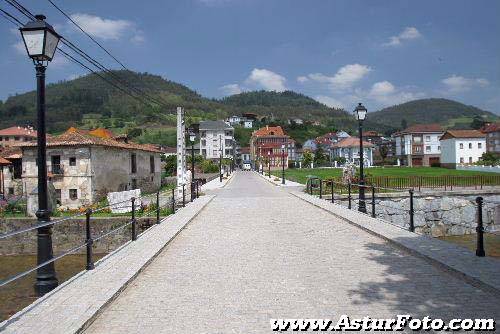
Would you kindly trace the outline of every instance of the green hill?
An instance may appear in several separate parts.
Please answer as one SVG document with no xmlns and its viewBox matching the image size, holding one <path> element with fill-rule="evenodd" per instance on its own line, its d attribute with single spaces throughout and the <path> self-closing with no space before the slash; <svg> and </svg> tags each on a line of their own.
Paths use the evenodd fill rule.
<svg viewBox="0 0 500 334">
<path fill-rule="evenodd" d="M 431 98 L 427 99 L 416 100 L 393 106 L 368 114 L 369 118 L 376 119 L 378 123 L 396 128 L 401 128 L 404 122 L 408 125 L 421 124 L 438 123 L 448 128 L 468 128 L 475 117 L 487 121 L 494 121 L 498 120 L 498 116 L 490 112 L 482 110 L 476 107 L 463 104 L 459 102 L 442 98 Z"/>
</svg>

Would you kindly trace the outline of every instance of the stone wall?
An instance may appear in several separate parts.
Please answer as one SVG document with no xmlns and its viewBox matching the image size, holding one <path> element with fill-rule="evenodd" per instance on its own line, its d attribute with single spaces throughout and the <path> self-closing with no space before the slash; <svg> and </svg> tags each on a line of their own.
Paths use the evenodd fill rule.
<svg viewBox="0 0 500 334">
<path fill-rule="evenodd" d="M 53 239 L 54 255 L 57 255 L 72 248 L 84 243 L 86 230 L 84 216 L 80 219 L 72 219 L 55 225 L 53 229 Z M 36 254 L 37 240 L 37 230 L 29 231 L 10 238 L 0 240 L 0 255 L 17 255 Z M 94 244 L 94 253 L 99 254 L 108 253 L 116 249 L 131 239 L 131 225 L 128 226 L 100 240 Z M 126 223 L 131 218 L 127 217 L 111 217 L 109 218 L 93 218 L 91 222 L 91 232 L 94 237 L 104 234 Z M 0 219 L 0 234 L 6 233 L 28 227 L 36 224 L 36 219 L 28 218 L 8 218 L 4 219 Z M 138 218 L 138 234 L 143 230 L 139 227 L 146 222 L 146 218 Z M 86 252 L 85 247 L 76 252 L 82 254 Z M 155 219 L 151 216 L 150 223 L 155 223 Z"/>
<path fill-rule="evenodd" d="M 477 222 L 476 218 L 477 208 L 475 201 L 478 194 L 424 194 L 422 195 L 416 195 L 414 199 L 414 223 L 416 232 L 431 235 L 435 237 L 441 236 L 460 235 L 475 233 Z M 385 220 L 402 227 L 409 228 L 409 211 L 410 201 L 408 196 L 394 195 L 376 195 L 379 197 L 375 200 L 377 217 Z M 500 228 L 500 194 L 481 194 L 484 199 L 483 216 L 483 223 L 487 231 L 498 231 Z M 367 201 L 367 211 L 371 213 L 371 199 Z"/>
</svg>

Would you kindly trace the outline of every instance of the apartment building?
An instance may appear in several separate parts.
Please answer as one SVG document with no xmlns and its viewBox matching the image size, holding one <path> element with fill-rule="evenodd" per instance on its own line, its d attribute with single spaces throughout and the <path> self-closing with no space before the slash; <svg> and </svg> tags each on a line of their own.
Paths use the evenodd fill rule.
<svg viewBox="0 0 500 334">
<path fill-rule="evenodd" d="M 413 125 L 402 131 L 393 135 L 396 143 L 396 154 L 402 165 L 411 166 L 431 166 L 440 163 L 441 149 L 440 139 L 444 132 L 442 128 L 439 124 L 419 124 L 417 125 Z"/>
<path fill-rule="evenodd" d="M 286 135 L 281 126 L 267 126 L 253 132 L 250 142 L 251 158 L 254 163 L 259 166 L 270 166 L 271 169 L 281 169 L 284 161 L 285 168 L 288 168 L 288 162 L 290 155 L 290 150 L 293 150 L 292 155 L 295 156 L 295 142 L 291 142 L 291 138 L 287 135 Z"/>
<path fill-rule="evenodd" d="M 222 152 L 223 158 L 233 158 L 233 152 L 235 143 L 234 136 L 234 128 L 224 121 L 201 121 L 199 127 L 200 139 L 199 154 L 208 159 L 219 159 Z"/>
</svg>

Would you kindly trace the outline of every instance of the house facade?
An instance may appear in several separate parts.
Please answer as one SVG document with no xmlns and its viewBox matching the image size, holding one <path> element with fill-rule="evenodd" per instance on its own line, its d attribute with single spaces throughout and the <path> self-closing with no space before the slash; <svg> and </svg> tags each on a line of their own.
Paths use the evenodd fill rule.
<svg viewBox="0 0 500 334">
<path fill-rule="evenodd" d="M 293 149 L 296 147 L 290 143 L 290 137 L 284 133 L 283 129 L 279 126 L 271 127 L 272 126 L 267 126 L 253 132 L 250 142 L 250 146 L 251 158 L 255 166 L 265 166 L 269 167 L 269 163 L 271 169 L 281 169 L 284 163 L 285 168 L 288 168 L 289 153 L 288 148 L 291 144 Z"/>
<path fill-rule="evenodd" d="M 222 151 L 223 158 L 233 158 L 234 134 L 234 128 L 224 121 L 202 121 L 199 126 L 200 140 L 200 145 L 199 154 L 208 159 L 219 159 Z"/>
<path fill-rule="evenodd" d="M 360 142 L 359 138 L 355 137 L 350 137 L 342 140 L 332 145 L 332 160 L 335 160 L 335 158 L 342 158 L 346 160 L 346 163 L 352 163 L 359 166 L 360 160 Z M 373 151 L 374 145 L 368 142 L 363 141 L 363 162 L 365 167 L 369 167 L 373 166 Z"/>
<path fill-rule="evenodd" d="M 403 165 L 410 166 L 431 166 L 440 163 L 441 149 L 440 139 L 444 132 L 439 124 L 424 124 L 420 125 L 414 125 L 400 132 L 393 135 L 396 145 L 396 155 Z"/>
<path fill-rule="evenodd" d="M 496 153 L 496 154 L 500 154 L 500 124 L 496 123 L 488 125 L 481 131 L 486 134 L 486 146 L 487 152 Z"/>
<path fill-rule="evenodd" d="M 16 196 L 23 196 L 24 192 L 22 176 L 22 150 L 18 147 L 13 146 L 11 147 L 6 147 L 0 152 L 0 156 L 3 162 L 0 166 L 0 187 L 1 187 L 0 191 L 3 195 L 7 197 Z"/>
<path fill-rule="evenodd" d="M 27 127 L 16 126 L 0 130 L 0 147 L 5 147 L 14 146 L 25 142 L 36 141 L 37 137 L 37 132 L 31 127 Z"/>
<path fill-rule="evenodd" d="M 161 184 L 161 156 L 162 152 L 148 145 L 141 145 L 129 142 L 122 142 L 109 138 L 102 138 L 74 129 L 70 129 L 62 135 L 50 138 L 47 142 L 47 169 L 50 182 L 54 185 L 58 204 L 65 208 L 76 209 L 93 203 L 104 198 L 108 192 L 112 192 L 139 189 L 143 192 L 151 192 L 157 190 Z M 37 186 L 37 150 L 36 143 L 22 145 L 22 177 L 25 193 L 29 196 Z"/>
<path fill-rule="evenodd" d="M 487 144 L 486 135 L 476 130 L 447 130 L 440 139 L 441 145 L 441 166 L 448 168 L 456 168 L 457 165 L 467 165 L 476 163 L 487 150 L 486 145 Z"/>
</svg>

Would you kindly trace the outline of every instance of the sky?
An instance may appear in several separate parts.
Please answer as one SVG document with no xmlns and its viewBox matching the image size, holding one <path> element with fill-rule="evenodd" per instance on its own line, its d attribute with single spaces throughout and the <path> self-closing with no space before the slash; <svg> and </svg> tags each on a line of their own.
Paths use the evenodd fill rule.
<svg viewBox="0 0 500 334">
<path fill-rule="evenodd" d="M 352 110 L 359 101 L 371 111 L 419 98 L 440 97 L 449 98 L 500 114 L 500 1 L 492 0 L 271 0 L 134 0 L 106 1 L 98 0 L 72 1 L 52 0 L 57 4 L 131 70 L 156 74 L 170 80 L 184 84 L 205 96 L 217 98 L 250 90 L 291 90 L 305 94 L 327 105 Z M 35 88 L 34 68 L 21 43 L 20 35 L 13 25 L 0 17 L 0 100 Z M 18 0 L 33 13 L 43 13 L 59 33 L 111 68 L 120 68 L 115 62 L 79 31 L 46 0 Z M 47 71 L 48 83 L 72 79 L 87 73 L 57 54 Z M 16 12 L 6 2 L 0 0 L 0 9 Z"/>
</svg>

